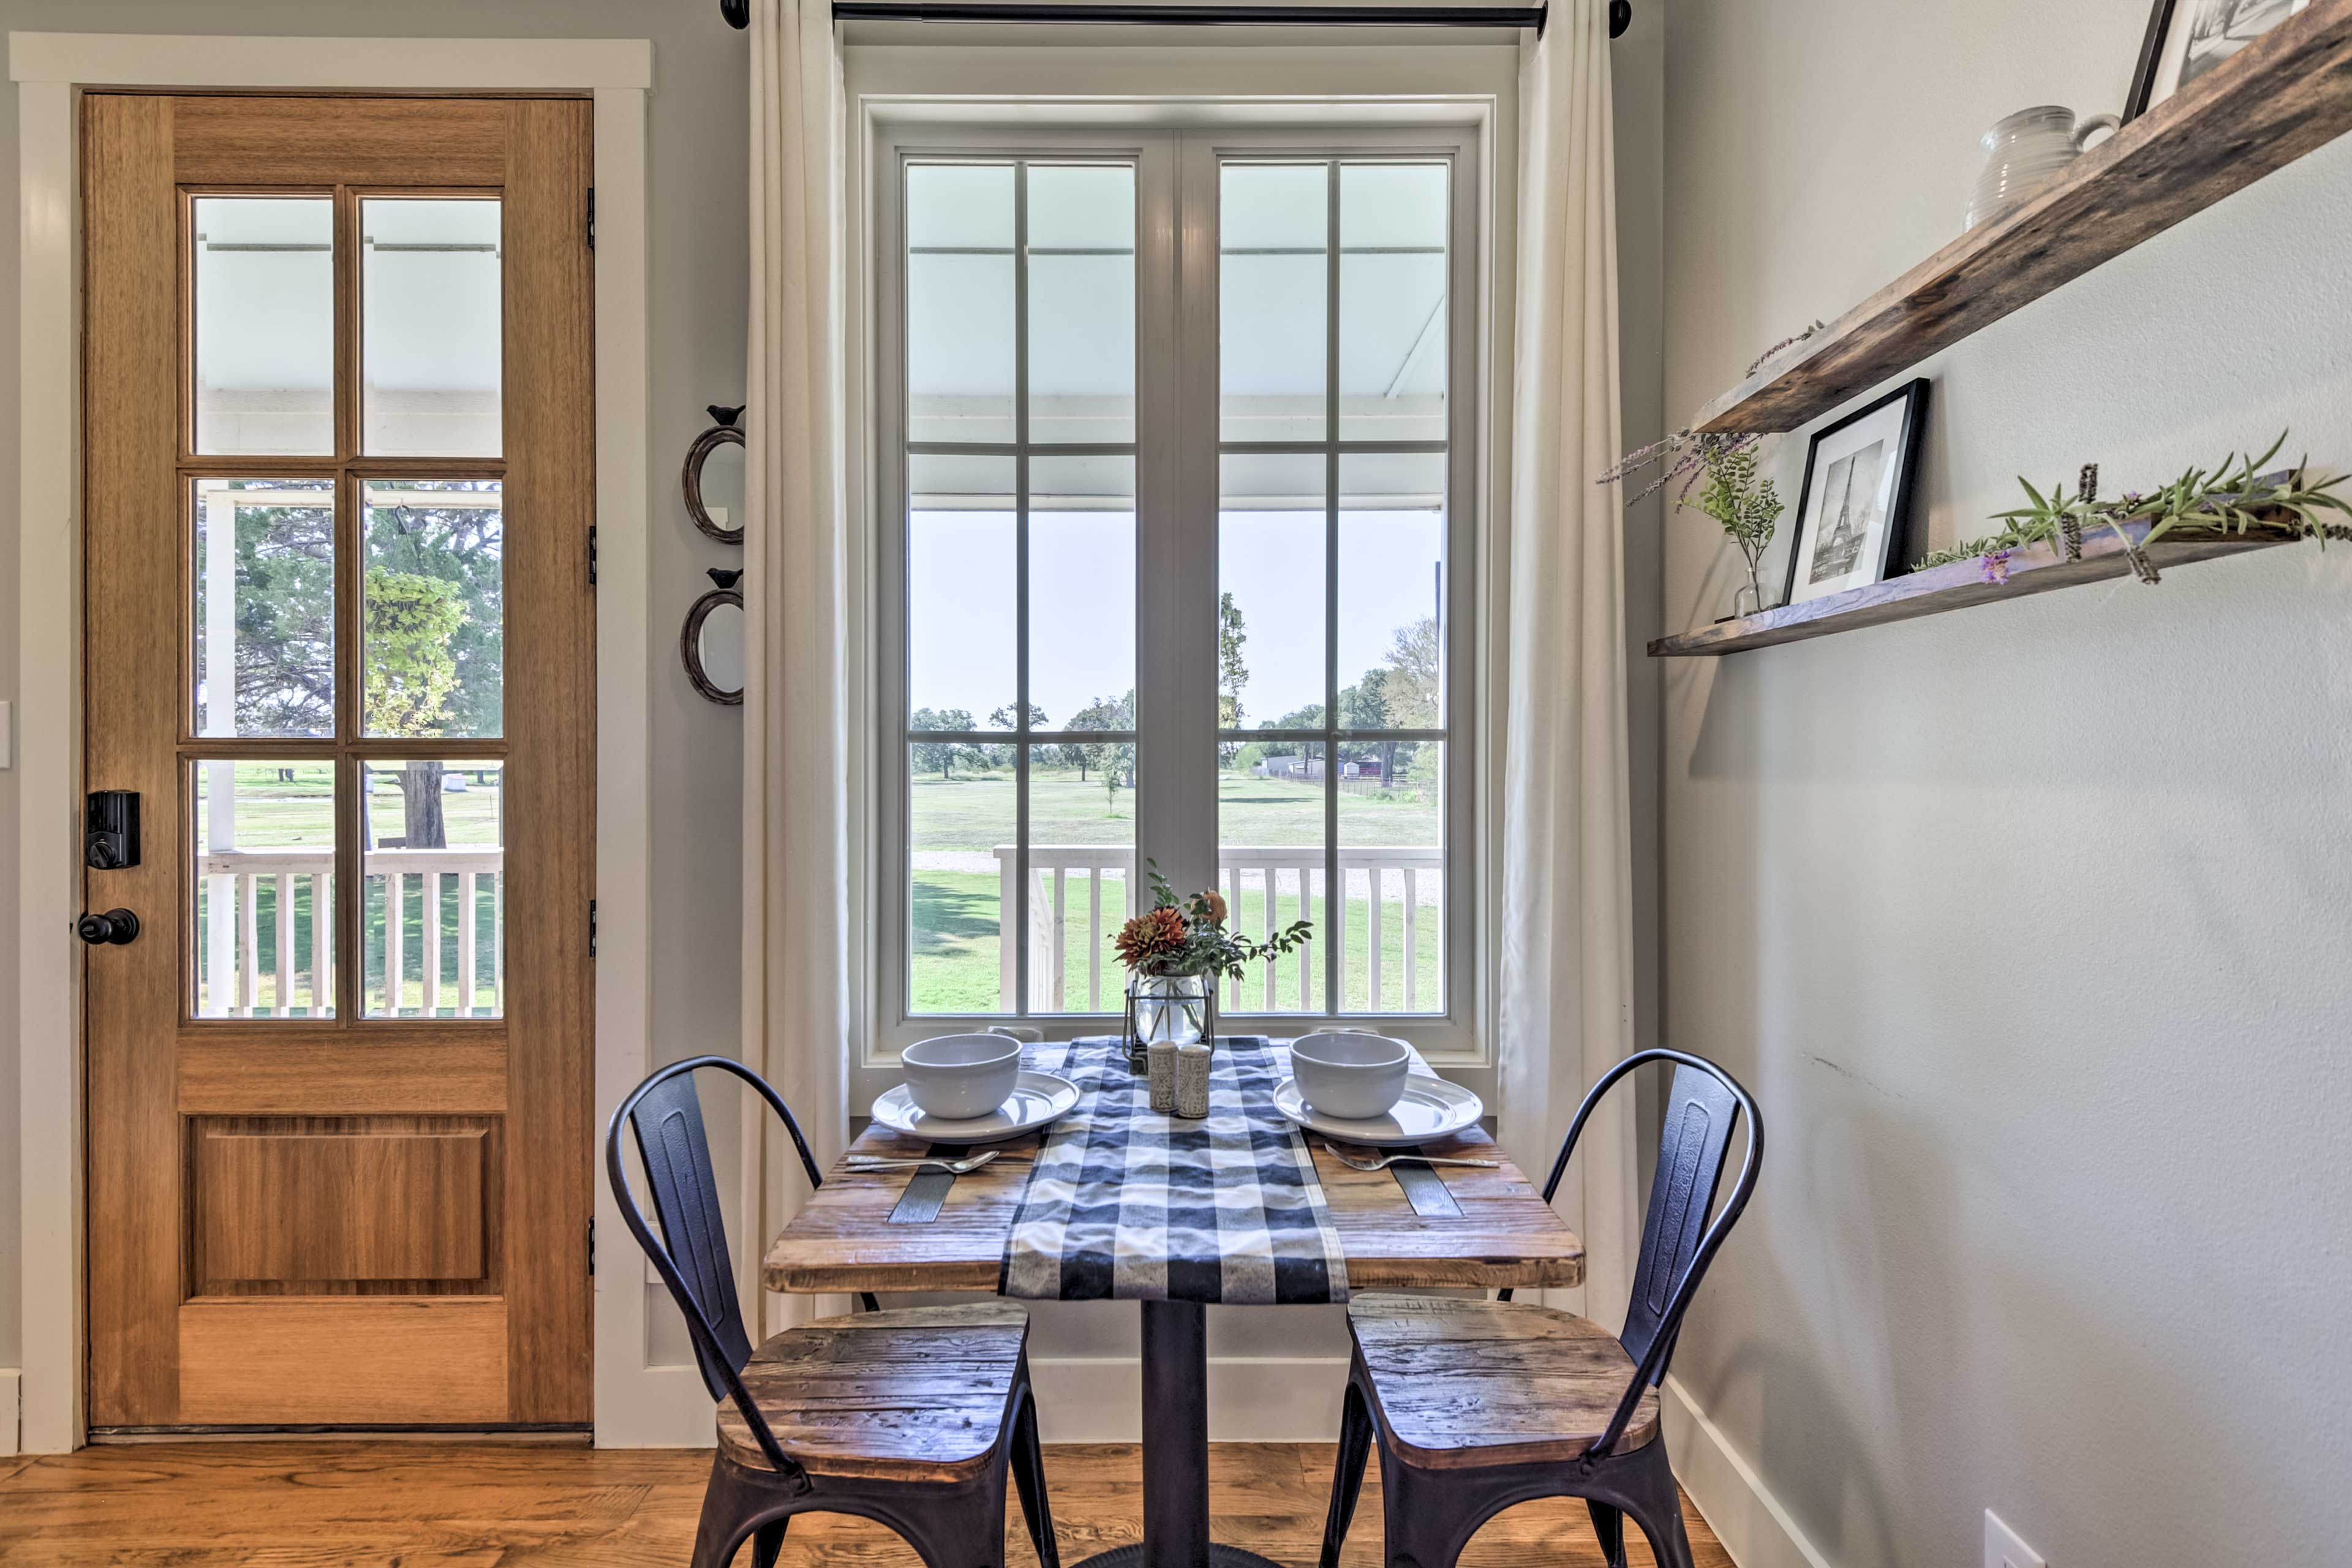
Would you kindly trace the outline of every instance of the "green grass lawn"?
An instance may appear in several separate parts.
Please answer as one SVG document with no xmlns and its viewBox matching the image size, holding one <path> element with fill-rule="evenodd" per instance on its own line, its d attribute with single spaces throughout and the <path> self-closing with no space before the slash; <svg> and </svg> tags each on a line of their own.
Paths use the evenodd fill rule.
<svg viewBox="0 0 2352 1568">
<path fill-rule="evenodd" d="M 916 1013 L 984 1014 L 1005 1010 L 1001 990 L 1000 874 L 985 869 L 919 866 L 910 890 L 912 937 L 911 987 Z M 1015 786 L 1011 773 L 964 774 L 949 781 L 930 774 L 909 781 L 912 851 L 986 855 L 1014 839 Z M 1219 780 L 1220 841 L 1228 845 L 1310 847 L 1323 843 L 1323 786 L 1227 772 Z M 1107 793 L 1097 778 L 1080 784 L 1075 770 L 1034 770 L 1030 787 L 1033 844 L 1043 846 L 1132 845 L 1134 792 Z M 1342 847 L 1431 847 L 1443 841 L 1435 792 L 1408 778 L 1384 792 L 1376 782 L 1343 781 L 1339 815 Z M 1065 1007 L 1076 1011 L 1087 1006 L 1087 879 L 1074 871 L 1066 882 L 1069 934 L 1065 964 Z M 1441 1010 L 1442 905 L 1419 908 L 1415 1010 Z M 1382 903 L 1382 1011 L 1401 1011 L 1404 1004 L 1404 903 L 1393 893 Z M 1343 997 L 1349 1011 L 1369 1004 L 1368 900 L 1349 900 Z M 1122 881 L 1114 875 L 1104 885 L 1103 1007 L 1117 1011 L 1125 974 L 1107 944 L 1123 912 Z M 1276 1009 L 1298 1012 L 1298 957 L 1277 966 Z M 1264 893 L 1250 888 L 1233 916 L 1240 931 L 1265 931 Z M 1264 1006 L 1263 969 L 1226 994 L 1248 1010 Z M 1310 1012 L 1324 1006 L 1323 962 L 1319 944 L 1308 949 Z M 1295 894 L 1278 897 L 1276 917 L 1285 923 L 1301 917 Z M 1304 915 L 1326 931 L 1322 897 L 1315 897 Z M 1423 768 L 1434 773 L 1436 748 L 1423 747 Z"/>
<path fill-rule="evenodd" d="M 240 848 L 297 848 L 331 852 L 335 842 L 332 769 L 323 764 L 299 764 L 282 771 L 278 764 L 240 763 L 236 769 L 236 842 Z M 332 998 L 313 998 L 312 882 L 302 876 L 292 884 L 294 982 L 289 998 L 276 998 L 278 888 L 272 878 L 256 883 L 256 958 L 258 1000 L 283 1016 L 316 1016 L 329 1009 Z M 446 843 L 453 847 L 498 846 L 501 839 L 499 775 L 491 770 L 482 778 L 467 773 L 467 789 L 442 795 Z M 425 917 L 422 876 L 404 877 L 402 1014 L 423 1016 Z M 439 889 L 441 964 L 436 1016 L 456 1016 L 460 998 L 460 890 L 457 876 L 444 876 Z M 373 1016 L 383 1011 L 386 906 L 383 881 L 373 878 L 364 909 L 366 1009 Z M 497 931 L 487 880 L 479 888 L 475 912 L 476 1015 L 490 1010 L 497 954 Z M 373 840 L 404 837 L 404 807 L 398 785 L 379 773 L 367 805 Z M 211 890 L 208 879 L 196 889 L 197 980 L 204 980 L 203 943 Z M 203 821 L 206 773 L 200 767 L 197 816 Z"/>
</svg>

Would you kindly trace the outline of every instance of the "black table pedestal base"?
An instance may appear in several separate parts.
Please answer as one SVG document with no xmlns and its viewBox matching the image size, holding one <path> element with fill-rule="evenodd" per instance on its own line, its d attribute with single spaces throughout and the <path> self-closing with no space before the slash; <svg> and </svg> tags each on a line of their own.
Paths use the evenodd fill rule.
<svg viewBox="0 0 2352 1568">
<path fill-rule="evenodd" d="M 1141 1403 L 1144 1541 L 1089 1557 L 1078 1568 L 1279 1568 L 1270 1560 L 1243 1549 L 1209 1541 L 1209 1515 L 1205 1307 L 1198 1302 L 1145 1300 L 1142 1304 Z"/>
<path fill-rule="evenodd" d="M 1209 1568 L 1281 1568 L 1280 1564 L 1246 1550 L 1220 1543 L 1213 1543 L 1209 1549 Z M 1076 1568 L 1147 1568 L 1146 1545 L 1137 1543 L 1119 1547 L 1083 1560 Z"/>
</svg>

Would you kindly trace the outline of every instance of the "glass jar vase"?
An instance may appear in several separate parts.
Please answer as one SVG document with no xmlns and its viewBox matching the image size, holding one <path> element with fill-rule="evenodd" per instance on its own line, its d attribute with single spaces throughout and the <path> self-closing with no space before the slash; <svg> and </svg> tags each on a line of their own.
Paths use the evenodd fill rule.
<svg viewBox="0 0 2352 1568">
<path fill-rule="evenodd" d="M 1129 978 L 1128 994 L 1131 1033 L 1130 1049 L 1139 1049 L 1161 1042 L 1181 1046 L 1213 1037 L 1214 990 L 1210 975 L 1138 975 Z"/>
</svg>

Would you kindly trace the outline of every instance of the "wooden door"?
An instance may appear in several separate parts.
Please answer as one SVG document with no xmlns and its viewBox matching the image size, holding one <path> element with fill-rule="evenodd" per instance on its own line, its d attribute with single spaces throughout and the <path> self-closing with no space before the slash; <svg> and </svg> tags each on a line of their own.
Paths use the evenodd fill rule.
<svg viewBox="0 0 2352 1568">
<path fill-rule="evenodd" d="M 591 1419 L 593 649 L 591 541 L 593 472 L 590 105 L 581 100 L 91 95 L 84 100 L 86 788 L 138 792 L 142 841 L 135 868 L 86 870 L 87 910 L 135 911 L 136 940 L 86 949 L 90 1421 L 93 1427 L 576 1426 Z"/>
</svg>

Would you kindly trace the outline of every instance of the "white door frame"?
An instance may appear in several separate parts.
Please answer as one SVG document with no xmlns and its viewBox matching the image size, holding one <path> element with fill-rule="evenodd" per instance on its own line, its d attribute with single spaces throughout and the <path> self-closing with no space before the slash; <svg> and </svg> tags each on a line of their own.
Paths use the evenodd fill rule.
<svg viewBox="0 0 2352 1568">
<path fill-rule="evenodd" d="M 553 91 L 593 95 L 597 221 L 595 274 L 598 808 L 595 1099 L 602 1118 L 650 1067 L 649 432 L 646 100 L 652 86 L 652 43 L 639 39 L 323 38 L 15 32 L 8 35 L 9 70 L 20 94 L 20 258 L 19 1001 L 23 1339 L 22 1447 L 28 1452 L 70 1451 L 86 1437 L 81 957 L 69 924 L 79 910 L 80 688 L 79 331 L 77 97 L 81 87 L 360 90 Z M 669 1441 L 680 1409 L 691 1409 L 708 1443 L 709 1406 L 688 1369 L 646 1369 L 646 1310 L 634 1248 L 600 1180 L 595 1406 L 599 1444 Z"/>
</svg>

